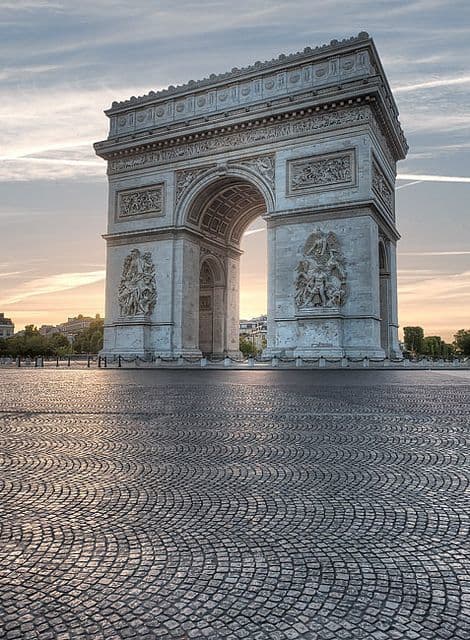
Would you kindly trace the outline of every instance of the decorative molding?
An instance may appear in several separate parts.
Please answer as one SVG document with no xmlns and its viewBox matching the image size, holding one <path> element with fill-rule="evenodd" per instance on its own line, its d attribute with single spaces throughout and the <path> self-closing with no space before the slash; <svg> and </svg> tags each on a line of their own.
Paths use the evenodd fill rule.
<svg viewBox="0 0 470 640">
<path fill-rule="evenodd" d="M 175 172 L 175 204 L 178 204 L 186 192 L 196 180 L 215 165 L 211 165 L 202 167 L 179 170 Z"/>
<path fill-rule="evenodd" d="M 333 232 L 326 233 L 321 231 L 314 231 L 308 238 L 303 248 L 303 255 L 296 268 L 295 291 L 295 303 L 298 311 L 305 313 L 322 313 L 339 309 L 344 304 L 346 293 L 346 271 L 344 265 L 344 260 L 338 239 Z"/>
<path fill-rule="evenodd" d="M 193 142 L 185 142 L 166 147 L 109 160 L 107 173 L 112 174 L 174 162 L 181 160 L 195 159 L 219 152 L 225 152 L 240 148 L 269 143 L 310 135 L 314 133 L 363 124 L 373 121 L 374 117 L 368 104 L 355 107 L 345 108 L 334 111 L 309 115 L 296 119 L 290 119 L 283 122 L 277 122 L 252 128 L 242 128 L 237 131 L 203 138 Z"/>
<path fill-rule="evenodd" d="M 218 75 L 214 74 L 200 81 L 193 81 L 178 87 L 171 86 L 167 89 L 138 97 L 133 96 L 128 100 L 121 102 L 113 102 L 112 107 L 106 111 L 111 120 L 110 137 L 128 133 L 167 126 L 174 122 L 186 121 L 200 116 L 222 115 L 229 110 L 268 100 L 281 99 L 286 96 L 332 85 L 369 78 L 377 74 L 373 61 L 375 54 L 367 34 L 363 33 L 358 36 L 339 42 L 335 40 L 328 45 L 313 49 L 307 46 L 304 51 L 289 55 L 281 55 L 276 59 L 264 63 L 258 62 L 249 67 Z M 391 100 L 391 107 L 396 110 Z"/>
<path fill-rule="evenodd" d="M 141 253 L 137 248 L 131 251 L 124 261 L 121 279 L 118 294 L 118 300 L 122 317 L 149 316 L 152 312 L 156 304 L 157 294 L 155 276 L 155 269 L 150 252 Z"/>
<path fill-rule="evenodd" d="M 246 167 L 258 174 L 267 182 L 273 193 L 275 190 L 275 157 L 273 153 L 272 155 L 265 155 L 233 161 L 227 163 L 227 169 L 231 166 L 236 165 Z M 175 172 L 176 177 L 175 182 L 175 204 L 178 204 L 195 181 L 204 174 L 213 169 L 215 165 L 211 164 L 200 167 L 179 170 Z"/>
<path fill-rule="evenodd" d="M 251 158 L 239 160 L 236 164 L 244 166 L 250 169 L 261 176 L 270 187 L 273 193 L 275 192 L 275 154 L 263 155 Z"/>
<path fill-rule="evenodd" d="M 212 311 L 212 296 L 210 295 L 205 295 L 201 293 L 199 299 L 199 310 L 202 311 Z"/>
<path fill-rule="evenodd" d="M 394 206 L 394 191 L 377 162 L 373 159 L 372 166 L 372 187 L 374 192 L 389 211 L 393 214 Z"/>
<path fill-rule="evenodd" d="M 117 204 L 116 208 L 117 214 L 117 220 L 123 220 L 138 217 L 154 217 L 164 215 L 164 183 L 157 184 L 136 189 L 117 191 Z"/>
<path fill-rule="evenodd" d="M 354 149 L 331 153 L 291 160 L 287 164 L 288 186 L 287 195 L 293 196 L 304 193 L 356 186 L 355 153 Z"/>
</svg>

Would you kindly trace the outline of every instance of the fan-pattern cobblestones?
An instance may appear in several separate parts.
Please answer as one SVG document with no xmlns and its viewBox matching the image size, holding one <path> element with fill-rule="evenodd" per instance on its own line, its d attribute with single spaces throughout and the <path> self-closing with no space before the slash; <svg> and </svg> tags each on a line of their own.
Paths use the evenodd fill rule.
<svg viewBox="0 0 470 640">
<path fill-rule="evenodd" d="M 0 371 L 0 637 L 9 640 L 155 639 L 352 640 L 467 640 L 470 636 L 470 378 L 413 373 L 292 372 Z"/>
</svg>

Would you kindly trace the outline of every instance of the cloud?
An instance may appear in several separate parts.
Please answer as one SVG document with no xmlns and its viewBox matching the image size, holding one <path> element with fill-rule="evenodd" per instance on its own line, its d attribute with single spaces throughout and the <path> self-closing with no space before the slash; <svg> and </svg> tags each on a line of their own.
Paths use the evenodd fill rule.
<svg viewBox="0 0 470 640">
<path fill-rule="evenodd" d="M 95 283 L 105 279 L 105 270 L 97 271 L 62 273 L 31 280 L 22 284 L 19 288 L 15 289 L 15 293 L 0 300 L 0 305 L 12 305 L 35 296 L 51 294 Z"/>
<path fill-rule="evenodd" d="M 440 333 L 445 339 L 450 340 L 455 332 L 460 328 L 470 326 L 470 270 L 459 273 L 429 273 L 425 270 L 417 270 L 414 277 L 404 277 L 399 271 L 398 278 L 398 287 L 400 322 L 401 326 L 420 324 L 425 328 L 425 333 Z"/>
</svg>

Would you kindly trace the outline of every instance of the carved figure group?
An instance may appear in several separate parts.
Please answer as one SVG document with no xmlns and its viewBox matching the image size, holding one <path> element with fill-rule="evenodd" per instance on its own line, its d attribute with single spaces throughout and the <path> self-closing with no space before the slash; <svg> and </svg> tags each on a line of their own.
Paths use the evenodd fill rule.
<svg viewBox="0 0 470 640">
<path fill-rule="evenodd" d="M 352 179 L 351 155 L 345 155 L 332 158 L 313 159 L 306 161 L 294 163 L 291 178 L 291 187 L 299 189 L 308 185 L 315 186 L 347 182 Z"/>
<path fill-rule="evenodd" d="M 162 201 L 163 199 L 161 186 L 155 188 L 144 190 L 139 190 L 120 194 L 120 210 L 119 212 L 121 217 L 137 215 L 153 212 L 162 212 Z"/>
<path fill-rule="evenodd" d="M 150 252 L 141 253 L 139 249 L 133 249 L 124 261 L 123 270 L 118 295 L 121 316 L 149 315 L 155 307 L 157 295 L 155 277 L 155 271 Z"/>
<path fill-rule="evenodd" d="M 306 241 L 303 251 L 303 257 L 296 268 L 295 297 L 296 306 L 300 309 L 317 308 L 337 308 L 344 303 L 346 292 L 346 274 L 343 257 L 341 253 L 339 243 L 334 233 L 324 233 L 319 231 L 311 234 Z"/>
</svg>

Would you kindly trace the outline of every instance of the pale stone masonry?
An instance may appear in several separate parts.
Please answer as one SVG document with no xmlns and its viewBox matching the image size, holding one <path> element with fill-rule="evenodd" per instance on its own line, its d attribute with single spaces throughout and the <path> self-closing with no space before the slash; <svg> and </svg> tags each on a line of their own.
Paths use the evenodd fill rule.
<svg viewBox="0 0 470 640">
<path fill-rule="evenodd" d="M 0 338 L 4 339 L 10 337 L 14 335 L 14 324 L 10 318 L 6 318 L 3 312 L 0 312 Z"/>
<path fill-rule="evenodd" d="M 238 354 L 240 240 L 246 227 L 260 214 L 266 220 L 268 237 L 268 353 L 289 356 L 399 357 L 396 280 L 396 243 L 399 237 L 395 224 L 394 186 L 397 161 L 406 157 L 407 144 L 398 119 L 398 111 L 372 39 L 363 32 L 356 37 L 254 65 L 112 105 L 107 112 L 111 127 L 108 140 L 94 144 L 97 154 L 108 161 L 109 193 L 106 310 L 104 353 L 128 355 L 198 356 L 204 353 Z"/>
</svg>

